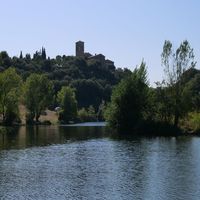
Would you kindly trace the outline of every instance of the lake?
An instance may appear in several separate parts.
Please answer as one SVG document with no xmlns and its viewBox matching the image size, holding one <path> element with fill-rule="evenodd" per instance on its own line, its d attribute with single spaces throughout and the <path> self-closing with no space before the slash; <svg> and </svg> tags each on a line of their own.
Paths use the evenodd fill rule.
<svg viewBox="0 0 200 200">
<path fill-rule="evenodd" d="M 200 200 L 200 137 L 172 137 L 134 138 L 113 136 L 108 128 L 97 124 L 90 124 L 77 127 L 75 126 L 60 126 L 17 127 L 19 128 L 0 131 L 0 199 L 4 200 L 36 200 L 54 199 L 62 200 L 66 199 L 85 200 L 141 200 L 145 199 L 150 200 Z"/>
</svg>

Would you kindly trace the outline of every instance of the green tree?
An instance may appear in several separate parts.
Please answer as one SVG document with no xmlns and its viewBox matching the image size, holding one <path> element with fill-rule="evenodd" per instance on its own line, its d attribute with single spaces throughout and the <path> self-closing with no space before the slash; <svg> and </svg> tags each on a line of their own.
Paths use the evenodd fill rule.
<svg viewBox="0 0 200 200">
<path fill-rule="evenodd" d="M 51 81 L 44 75 L 35 74 L 31 74 L 27 79 L 25 83 L 25 104 L 29 112 L 27 116 L 27 123 L 32 123 L 34 120 L 35 119 L 37 123 L 38 121 L 42 111 L 46 109 L 51 103 L 53 98 L 53 85 Z"/>
<path fill-rule="evenodd" d="M 106 107 L 105 102 L 103 99 L 102 102 L 99 106 L 97 113 L 97 117 L 98 121 L 104 121 L 105 119 L 104 118 L 104 114 Z"/>
<path fill-rule="evenodd" d="M 45 48 L 42 47 L 42 52 L 41 53 L 42 59 L 46 60 L 46 52 Z"/>
<path fill-rule="evenodd" d="M 6 124 L 12 124 L 14 120 L 18 118 L 18 109 L 19 99 L 21 92 L 22 81 L 21 78 L 16 72 L 14 68 L 8 68 L 8 69 L 1 73 L 0 76 L 0 112 L 2 116 L 3 123 Z"/>
<path fill-rule="evenodd" d="M 117 85 L 113 91 L 111 98 L 111 102 L 107 108 L 106 111 L 105 115 L 106 119 L 112 127 L 114 127 L 121 131 L 129 131 L 134 129 L 142 122 L 146 119 L 146 115 L 148 107 L 148 93 L 149 89 L 148 85 L 147 76 L 146 66 L 144 62 L 142 62 L 140 66 L 140 67 L 135 69 L 131 76 L 124 80 L 123 80 Z"/>
<path fill-rule="evenodd" d="M 77 115 L 77 103 L 75 95 L 75 92 L 73 88 L 67 86 L 63 86 L 60 91 L 59 90 L 57 97 L 58 95 L 58 101 L 62 109 L 62 110 L 59 115 L 59 120 L 65 122 L 65 123 L 69 123 L 70 121 L 74 121 L 76 119 Z"/>
<path fill-rule="evenodd" d="M 178 126 L 179 121 L 180 117 L 184 116 L 186 110 L 185 109 L 183 101 L 184 100 L 183 96 L 183 92 L 184 86 L 182 79 L 181 79 L 184 72 L 189 69 L 194 67 L 196 63 L 194 61 L 194 55 L 193 50 L 187 40 L 184 40 L 180 45 L 174 52 L 172 44 L 170 41 L 165 41 L 163 48 L 163 51 L 161 56 L 162 60 L 162 64 L 163 64 L 165 68 L 164 69 L 166 76 L 165 83 L 166 81 L 166 87 L 169 87 L 168 91 L 173 101 L 173 106 L 174 114 L 173 112 L 174 126 Z"/>
<path fill-rule="evenodd" d="M 96 121 L 97 119 L 94 107 L 91 105 L 90 105 L 88 109 L 88 115 L 89 121 Z"/>
<path fill-rule="evenodd" d="M 200 112 L 200 74 L 196 74 L 195 77 L 190 80 L 185 86 L 183 91 L 185 106 L 187 108 L 188 112 L 192 112 L 193 111 Z"/>
<path fill-rule="evenodd" d="M 22 59 L 23 59 L 23 55 L 22 51 L 20 51 L 20 54 L 19 58 Z"/>
<path fill-rule="evenodd" d="M 92 105 L 97 109 L 102 100 L 103 96 L 103 92 L 104 90 L 102 86 L 98 81 L 89 79 L 78 79 L 74 81 L 73 80 L 72 84 L 76 90 L 76 96 L 80 107 L 88 107 L 91 105 Z"/>
<path fill-rule="evenodd" d="M 88 120 L 88 112 L 85 108 L 81 108 L 78 112 L 78 116 L 81 122 L 87 122 Z"/>
<path fill-rule="evenodd" d="M 154 116 L 154 121 L 164 122 L 165 123 L 170 124 L 172 123 L 173 109 L 173 101 L 170 92 L 170 88 L 166 87 L 166 85 L 165 81 L 161 81 L 163 82 L 156 82 L 156 86 L 157 86 L 155 90 L 154 91 L 154 100 L 153 98 L 154 104 L 154 113 L 153 118 Z"/>
<path fill-rule="evenodd" d="M 11 65 L 11 59 L 6 51 L 2 51 L 1 53 L 0 51 L 0 66 L 2 66 L 6 68 L 10 67 Z"/>
</svg>

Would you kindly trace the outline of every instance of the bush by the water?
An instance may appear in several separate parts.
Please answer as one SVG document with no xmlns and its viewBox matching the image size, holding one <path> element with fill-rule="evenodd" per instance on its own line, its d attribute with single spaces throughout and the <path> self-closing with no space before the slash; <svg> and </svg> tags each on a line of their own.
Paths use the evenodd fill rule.
<svg viewBox="0 0 200 200">
<path fill-rule="evenodd" d="M 111 103 L 109 104 L 105 113 L 106 120 L 108 121 L 111 127 L 115 127 L 119 130 L 127 131 L 125 130 L 132 130 L 136 129 L 138 125 L 144 121 L 146 117 L 148 106 L 148 92 L 149 90 L 147 78 L 147 74 L 146 67 L 144 62 L 142 62 L 140 67 L 137 69 L 135 69 L 133 73 L 126 79 L 121 81 L 118 85 L 113 91 L 111 98 Z"/>
<path fill-rule="evenodd" d="M 194 132 L 199 132 L 200 130 L 200 113 L 198 112 L 191 112 L 193 113 L 189 113 L 187 121 L 187 127 L 191 130 L 196 131 Z"/>
</svg>

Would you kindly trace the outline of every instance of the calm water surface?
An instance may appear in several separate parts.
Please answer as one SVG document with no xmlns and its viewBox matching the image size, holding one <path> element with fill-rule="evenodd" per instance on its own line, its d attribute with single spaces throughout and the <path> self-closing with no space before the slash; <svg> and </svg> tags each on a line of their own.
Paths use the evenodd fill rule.
<svg viewBox="0 0 200 200">
<path fill-rule="evenodd" d="M 88 126 L 76 127 L 58 127 L 52 126 L 48 127 L 43 126 L 39 127 L 22 127 L 15 130 L 0 130 L 0 200 L 18 199 L 23 200 L 67 199 L 88 200 L 135 200 L 145 199 L 150 200 L 180 200 L 184 199 L 191 200 L 200 200 L 200 138 L 196 137 L 162 138 L 164 137 L 148 138 L 120 138 L 110 136 L 110 131 L 105 127 Z"/>
</svg>

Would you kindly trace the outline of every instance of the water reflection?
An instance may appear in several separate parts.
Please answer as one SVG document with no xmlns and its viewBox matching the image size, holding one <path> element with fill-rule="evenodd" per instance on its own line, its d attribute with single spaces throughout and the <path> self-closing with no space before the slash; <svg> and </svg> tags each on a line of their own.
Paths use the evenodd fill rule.
<svg viewBox="0 0 200 200">
<path fill-rule="evenodd" d="M 84 126 L 80 127 L 69 126 L 71 127 L 61 126 L 36 126 L 32 127 L 32 126 L 28 127 L 22 126 L 24 127 L 6 128 L 2 129 L 4 130 L 0 130 L 0 150 L 3 149 L 17 149 L 30 147 L 35 146 L 42 146 L 54 144 L 62 144 L 71 141 L 81 140 L 85 140 L 93 138 L 100 138 L 105 137 L 107 133 L 106 132 L 107 127 L 102 127 L 94 126 L 89 127 Z"/>
<path fill-rule="evenodd" d="M 185 199 L 196 200 L 200 200 L 200 138 L 193 137 L 163 138 L 165 137 L 145 138 L 110 137 L 110 131 L 103 127 L 58 127 L 54 126 L 46 127 L 22 127 L 15 130 L 0 134 L 0 199 L 62 199 L 87 199 L 110 200 L 138 200 L 142 199 L 155 200 L 180 200 Z"/>
</svg>

